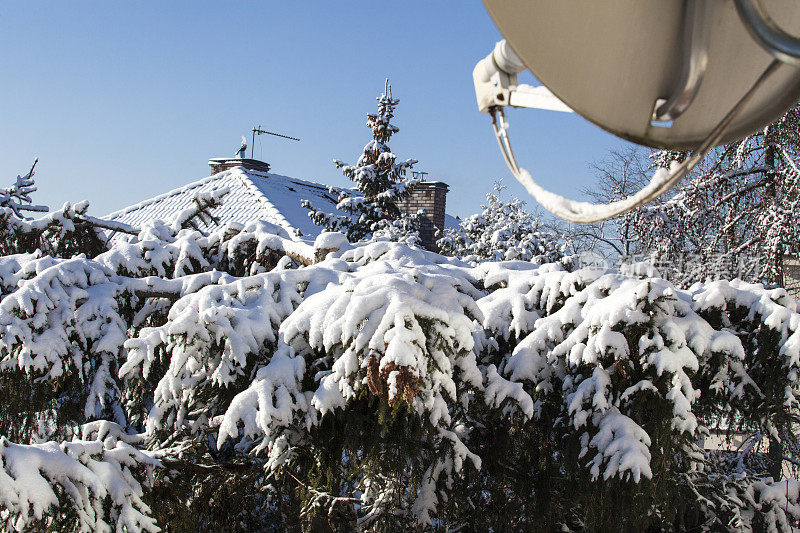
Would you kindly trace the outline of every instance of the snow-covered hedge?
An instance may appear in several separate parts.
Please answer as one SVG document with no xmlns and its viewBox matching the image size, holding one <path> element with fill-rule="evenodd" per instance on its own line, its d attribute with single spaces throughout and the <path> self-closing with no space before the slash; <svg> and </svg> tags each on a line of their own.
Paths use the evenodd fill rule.
<svg viewBox="0 0 800 533">
<path fill-rule="evenodd" d="M 0 257 L 0 522 L 10 529 L 34 527 L 154 531 L 170 522 L 173 527 L 264 529 L 285 527 L 357 529 L 441 528 L 583 530 L 623 528 L 788 529 L 800 521 L 797 481 L 773 481 L 735 461 L 713 460 L 699 443 L 721 424 L 781 436 L 793 427 L 799 394 L 800 316 L 796 303 L 782 290 L 722 280 L 682 290 L 655 276 L 516 261 L 470 264 L 396 243 L 374 242 L 327 254 L 290 240 L 281 229 L 267 224 L 225 228 L 209 235 L 174 224 L 154 223 L 95 257 L 54 258 L 37 253 Z"/>
<path fill-rule="evenodd" d="M 525 209 L 524 202 L 515 197 L 506 202 L 502 198 L 503 191 L 506 187 L 499 181 L 494 183 L 492 191 L 486 194 L 487 201 L 481 212 L 470 216 L 461 221 L 458 228 L 447 228 L 437 243 L 442 254 L 458 257 L 470 263 L 510 260 L 529 261 L 539 264 L 558 261 L 564 258 L 567 244 L 558 240 L 552 233 L 539 227 L 539 219 Z"/>
</svg>

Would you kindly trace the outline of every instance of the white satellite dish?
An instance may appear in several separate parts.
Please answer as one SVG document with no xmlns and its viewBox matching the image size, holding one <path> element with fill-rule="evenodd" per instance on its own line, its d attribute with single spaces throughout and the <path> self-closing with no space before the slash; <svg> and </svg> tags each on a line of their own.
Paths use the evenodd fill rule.
<svg viewBox="0 0 800 533">
<path fill-rule="evenodd" d="M 800 99 L 800 41 L 792 35 L 800 35 L 800 1 L 791 0 L 713 0 L 483 0 L 489 12 L 506 40 L 476 66 L 474 77 L 480 110 L 491 113 L 501 148 L 513 173 L 545 207 L 568 221 L 587 222 L 608 219 L 663 194 L 678 181 L 716 145 L 734 141 L 776 120 Z M 658 173 L 643 191 L 622 201 L 604 205 L 570 201 L 541 189 L 515 161 L 502 108 L 506 106 L 571 109 L 608 132 L 646 146 L 696 151 L 691 158 L 668 172 Z M 516 75 L 528 68 L 547 88 L 533 88 L 517 84 Z"/>
</svg>

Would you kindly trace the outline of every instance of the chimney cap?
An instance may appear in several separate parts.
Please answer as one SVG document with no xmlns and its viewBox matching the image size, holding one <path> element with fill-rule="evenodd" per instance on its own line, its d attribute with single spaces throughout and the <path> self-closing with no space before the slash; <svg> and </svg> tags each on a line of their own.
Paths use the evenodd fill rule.
<svg viewBox="0 0 800 533">
<path fill-rule="evenodd" d="M 214 173 L 216 173 L 238 166 L 244 167 L 245 169 L 265 172 L 269 172 L 270 168 L 269 164 L 265 162 L 253 159 L 245 158 L 224 157 L 220 158 L 213 158 L 208 161 L 208 163 Z"/>
<path fill-rule="evenodd" d="M 414 188 L 421 189 L 429 188 L 432 189 L 440 189 L 449 190 L 449 186 L 445 183 L 440 181 L 421 181 L 414 186 Z"/>
</svg>

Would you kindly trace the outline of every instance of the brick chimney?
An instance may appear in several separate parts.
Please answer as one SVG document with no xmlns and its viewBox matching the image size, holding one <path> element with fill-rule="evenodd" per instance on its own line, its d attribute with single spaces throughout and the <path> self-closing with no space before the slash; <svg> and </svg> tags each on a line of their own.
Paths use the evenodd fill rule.
<svg viewBox="0 0 800 533">
<path fill-rule="evenodd" d="M 412 190 L 411 195 L 398 206 L 404 214 L 411 215 L 422 211 L 421 216 L 422 222 L 420 232 L 423 246 L 427 249 L 433 251 L 438 251 L 436 244 L 436 231 L 444 232 L 445 218 L 446 195 L 449 189 L 448 185 L 442 182 L 420 181 Z"/>
</svg>

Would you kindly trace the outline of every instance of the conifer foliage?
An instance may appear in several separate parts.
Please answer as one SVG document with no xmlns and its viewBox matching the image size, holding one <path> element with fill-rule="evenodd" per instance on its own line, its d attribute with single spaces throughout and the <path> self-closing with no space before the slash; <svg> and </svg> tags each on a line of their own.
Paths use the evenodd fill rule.
<svg viewBox="0 0 800 533">
<path fill-rule="evenodd" d="M 342 234 L 324 233 L 312 244 L 292 240 L 284 229 L 265 222 L 227 226 L 206 234 L 190 224 L 190 210 L 169 221 L 154 221 L 111 239 L 104 253 L 60 258 L 40 252 L 0 256 L 0 523 L 6 530 L 169 531 L 628 530 L 789 530 L 800 525 L 800 485 L 793 479 L 771 479 L 759 465 L 757 445 L 733 452 L 706 451 L 700 442 L 721 424 L 782 436 L 795 427 L 800 393 L 800 315 L 797 303 L 783 291 L 737 281 L 717 281 L 682 289 L 646 272 L 624 272 L 517 261 L 468 263 L 397 243 L 378 241 L 349 245 Z M 226 195 L 219 189 L 198 200 L 197 214 Z"/>
<path fill-rule="evenodd" d="M 6 255 L 21 253 L 43 252 L 50 255 L 61 257 L 69 257 L 80 252 L 94 256 L 105 248 L 91 217 L 87 219 L 85 215 L 89 206 L 88 202 L 79 202 L 74 205 L 66 203 L 58 210 L 51 212 L 47 206 L 33 204 L 31 196 L 37 189 L 34 178 L 36 160 L 24 176 L 17 176 L 14 184 L 9 187 L 0 189 L 0 253 Z M 36 218 L 27 215 L 45 213 Z"/>
<path fill-rule="evenodd" d="M 507 202 L 502 199 L 503 191 L 506 187 L 499 181 L 494 183 L 492 191 L 486 194 L 487 203 L 482 206 L 482 212 L 472 215 L 461 221 L 457 229 L 447 228 L 437 243 L 442 254 L 458 257 L 468 262 L 474 263 L 488 261 L 516 260 L 533 262 L 539 264 L 562 260 L 567 247 L 565 243 L 559 243 L 557 238 L 551 233 L 540 227 L 538 218 L 525 209 L 524 202 L 515 197 Z"/>
<path fill-rule="evenodd" d="M 400 130 L 391 121 L 400 99 L 393 98 L 390 84 L 387 78 L 384 91 L 378 98 L 378 111 L 367 115 L 366 125 L 372 131 L 372 140 L 365 145 L 362 153 L 353 166 L 334 159 L 335 166 L 342 170 L 343 174 L 355 184 L 354 190 L 332 189 L 338 196 L 337 209 L 347 214 L 340 215 L 321 212 L 305 201 L 303 205 L 311 210 L 308 214 L 316 224 L 323 226 L 329 231 L 342 231 L 351 242 L 367 239 L 377 232 L 396 241 L 419 231 L 419 224 L 415 223 L 413 215 L 406 220 L 401 221 L 402 215 L 398 204 L 409 195 L 415 181 L 406 178 L 406 172 L 418 162 L 412 158 L 399 163 L 388 144 L 392 136 Z"/>
</svg>

